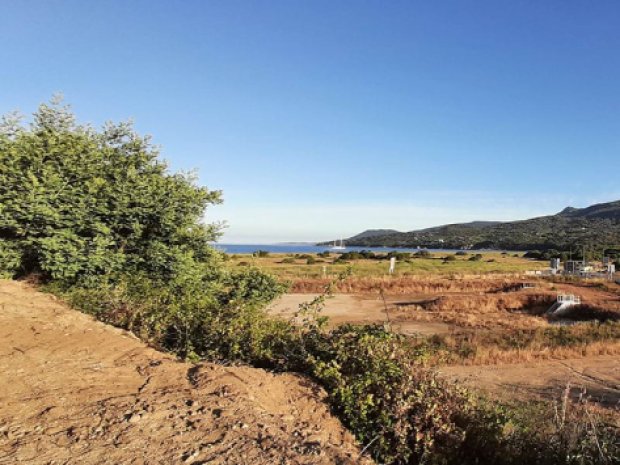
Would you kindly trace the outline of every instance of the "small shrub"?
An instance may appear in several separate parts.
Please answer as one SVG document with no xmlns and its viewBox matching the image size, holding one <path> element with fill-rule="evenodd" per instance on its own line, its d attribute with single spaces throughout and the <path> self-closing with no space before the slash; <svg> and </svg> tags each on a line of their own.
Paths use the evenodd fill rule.
<svg viewBox="0 0 620 465">
<path fill-rule="evenodd" d="M 398 252 L 392 251 L 387 254 L 386 258 L 390 259 L 391 258 L 393 257 L 397 259 L 396 260 L 400 261 L 404 261 L 410 258 L 411 258 L 411 253 L 407 252 Z"/>
</svg>

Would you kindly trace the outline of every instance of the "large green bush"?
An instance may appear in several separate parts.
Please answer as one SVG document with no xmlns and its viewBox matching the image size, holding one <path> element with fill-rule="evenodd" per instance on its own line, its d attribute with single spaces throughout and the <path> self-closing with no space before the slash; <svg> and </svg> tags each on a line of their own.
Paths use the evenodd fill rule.
<svg viewBox="0 0 620 465">
<path fill-rule="evenodd" d="M 158 276 L 173 274 L 179 262 L 205 262 L 215 259 L 218 254 L 207 244 L 218 236 L 216 228 L 202 223 L 205 207 L 220 201 L 220 193 L 196 186 L 191 175 L 169 173 L 148 138 L 139 136 L 128 123 L 108 124 L 100 131 L 76 123 L 72 113 L 56 100 L 39 107 L 30 125 L 26 125 L 18 118 L 6 116 L 0 126 L 0 239 L 3 243 L 0 254 L 10 256 L 8 263 L 3 259 L 2 272 L 6 274 L 40 273 L 45 279 L 61 281 L 67 284 L 100 282 L 101 278 L 109 279 L 121 272 L 147 271 Z"/>
</svg>

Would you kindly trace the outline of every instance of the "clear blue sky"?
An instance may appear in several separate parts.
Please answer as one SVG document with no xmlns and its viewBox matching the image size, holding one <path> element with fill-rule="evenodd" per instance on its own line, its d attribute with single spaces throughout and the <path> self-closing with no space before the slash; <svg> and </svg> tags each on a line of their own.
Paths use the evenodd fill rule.
<svg viewBox="0 0 620 465">
<path fill-rule="evenodd" d="M 327 239 L 351 235 L 372 226 L 408 230 L 445 223 L 480 219 L 509 220 L 556 212 L 565 207 L 620 199 L 620 1 L 533 0 L 375 1 L 55 1 L 3 0 L 0 4 L 0 113 L 18 109 L 27 114 L 60 90 L 83 122 L 134 119 L 139 132 L 151 133 L 174 169 L 198 169 L 201 183 L 224 191 L 225 204 L 209 210 L 207 220 L 225 220 L 230 224 L 223 241 L 241 242 Z"/>
</svg>

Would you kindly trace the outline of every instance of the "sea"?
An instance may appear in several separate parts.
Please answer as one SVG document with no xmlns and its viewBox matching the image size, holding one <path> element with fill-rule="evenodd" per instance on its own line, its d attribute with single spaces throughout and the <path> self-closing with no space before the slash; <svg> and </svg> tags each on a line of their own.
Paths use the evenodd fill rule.
<svg viewBox="0 0 620 465">
<path fill-rule="evenodd" d="M 231 254 L 250 254 L 260 250 L 275 254 L 318 253 L 326 251 L 331 251 L 329 246 L 321 246 L 305 243 L 289 243 L 267 244 L 232 244 L 214 243 L 213 246 L 222 251 Z M 373 247 L 346 246 L 344 250 L 333 251 L 338 253 L 370 250 L 376 253 L 387 253 L 391 251 L 408 252 L 416 253 L 422 249 L 416 248 Z M 423 249 L 432 252 L 455 252 L 458 250 L 446 249 Z"/>
</svg>

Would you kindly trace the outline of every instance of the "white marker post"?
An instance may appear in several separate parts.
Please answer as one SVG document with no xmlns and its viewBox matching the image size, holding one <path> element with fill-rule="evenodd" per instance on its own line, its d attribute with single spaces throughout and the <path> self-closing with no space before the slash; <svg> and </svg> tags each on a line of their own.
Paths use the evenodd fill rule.
<svg viewBox="0 0 620 465">
<path fill-rule="evenodd" d="M 396 258 L 397 257 L 391 257 L 390 259 L 389 274 L 393 274 L 395 270 Z"/>
</svg>

